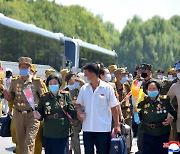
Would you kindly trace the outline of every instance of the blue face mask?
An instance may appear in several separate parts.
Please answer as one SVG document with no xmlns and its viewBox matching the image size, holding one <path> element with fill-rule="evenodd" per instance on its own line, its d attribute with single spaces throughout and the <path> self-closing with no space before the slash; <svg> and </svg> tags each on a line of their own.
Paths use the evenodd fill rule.
<svg viewBox="0 0 180 154">
<path fill-rule="evenodd" d="M 80 86 L 79 82 L 76 82 L 72 85 L 68 85 L 69 90 L 71 90 L 78 89 Z"/>
<path fill-rule="evenodd" d="M 112 73 L 111 76 L 113 78 L 116 76 Z"/>
<path fill-rule="evenodd" d="M 48 87 L 51 92 L 54 93 L 58 92 L 59 88 L 59 85 L 49 85 Z"/>
<path fill-rule="evenodd" d="M 80 88 L 80 83 L 79 82 L 75 82 L 74 85 L 74 86 L 76 89 Z"/>
<path fill-rule="evenodd" d="M 159 93 L 159 91 L 147 91 L 148 96 L 152 98 L 158 97 L 157 96 Z"/>
<path fill-rule="evenodd" d="M 158 80 L 159 79 L 162 79 L 164 77 L 161 75 L 157 75 Z"/>
<path fill-rule="evenodd" d="M 30 73 L 30 69 L 20 69 L 19 71 L 21 72 L 19 72 L 21 76 L 28 76 Z"/>
<path fill-rule="evenodd" d="M 111 74 L 106 74 L 106 81 L 109 82 L 112 80 Z"/>
<path fill-rule="evenodd" d="M 121 80 L 122 85 L 123 84 L 127 81 L 127 77 L 123 77 Z"/>
</svg>

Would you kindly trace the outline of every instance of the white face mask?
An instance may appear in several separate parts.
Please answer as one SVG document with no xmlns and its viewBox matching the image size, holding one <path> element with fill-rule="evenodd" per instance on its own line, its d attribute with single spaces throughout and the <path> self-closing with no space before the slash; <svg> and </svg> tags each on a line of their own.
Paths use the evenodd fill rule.
<svg viewBox="0 0 180 154">
<path fill-rule="evenodd" d="M 178 71 L 177 75 L 177 77 L 180 81 L 180 73 Z"/>
<path fill-rule="evenodd" d="M 90 82 L 86 76 L 84 76 L 84 80 L 86 83 L 90 83 Z"/>
<path fill-rule="evenodd" d="M 112 74 L 106 74 L 106 81 L 109 82 L 110 82 L 112 78 L 111 75 Z"/>
<path fill-rule="evenodd" d="M 168 75 L 168 79 L 171 79 L 169 80 L 173 79 L 173 75 Z"/>
</svg>

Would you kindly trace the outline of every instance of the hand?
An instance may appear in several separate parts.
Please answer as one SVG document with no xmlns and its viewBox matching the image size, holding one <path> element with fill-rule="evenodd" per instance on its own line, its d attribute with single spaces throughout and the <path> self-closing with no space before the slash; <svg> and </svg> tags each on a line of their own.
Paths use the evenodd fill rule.
<svg viewBox="0 0 180 154">
<path fill-rule="evenodd" d="M 121 132 L 120 125 L 116 126 L 114 128 L 114 134 L 116 137 L 117 134 L 121 134 Z"/>
<path fill-rule="evenodd" d="M 8 113 L 8 116 L 12 116 L 12 112 L 8 111 L 7 115 Z"/>
<path fill-rule="evenodd" d="M 172 115 L 169 113 L 168 112 L 167 118 L 161 123 L 165 126 L 166 126 L 170 124 L 172 121 L 173 123 L 173 119 L 174 119 Z"/>
<path fill-rule="evenodd" d="M 85 112 L 83 113 L 77 113 L 77 116 L 80 121 L 83 122 L 86 116 Z"/>
<path fill-rule="evenodd" d="M 39 119 L 41 118 L 41 116 L 39 112 L 37 111 L 33 111 L 34 117 L 34 118 Z"/>
</svg>

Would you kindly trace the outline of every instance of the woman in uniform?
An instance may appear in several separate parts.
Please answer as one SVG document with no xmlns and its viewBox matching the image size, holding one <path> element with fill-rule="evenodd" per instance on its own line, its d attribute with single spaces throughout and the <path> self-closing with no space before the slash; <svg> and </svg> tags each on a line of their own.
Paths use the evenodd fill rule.
<svg viewBox="0 0 180 154">
<path fill-rule="evenodd" d="M 139 103 L 138 107 L 140 110 L 141 128 L 143 132 L 143 145 L 142 143 L 143 149 L 143 154 L 165 154 L 169 153 L 167 148 L 163 148 L 163 143 L 168 142 L 169 142 L 170 128 L 171 130 L 170 123 L 174 120 L 176 120 L 176 112 L 172 106 L 171 105 L 169 99 L 161 99 L 159 95 L 160 89 L 160 85 L 155 81 L 149 81 L 146 86 L 146 88 L 148 96 L 145 100 Z"/>
<path fill-rule="evenodd" d="M 71 100 L 71 98 L 68 91 L 59 91 L 59 87 L 60 88 L 62 83 L 60 77 L 56 74 L 52 74 L 47 78 L 46 82 L 47 88 L 48 86 L 49 92 L 45 96 L 41 98 L 38 107 L 38 113 L 37 110 L 35 115 L 38 118 L 44 119 L 44 124 L 43 133 L 44 143 L 45 153 L 48 154 L 55 154 L 59 153 L 60 154 L 64 154 L 64 153 L 68 139 L 71 133 L 70 119 L 72 118 L 76 118 L 76 112 Z M 37 115 L 40 114 L 39 116 Z"/>
</svg>

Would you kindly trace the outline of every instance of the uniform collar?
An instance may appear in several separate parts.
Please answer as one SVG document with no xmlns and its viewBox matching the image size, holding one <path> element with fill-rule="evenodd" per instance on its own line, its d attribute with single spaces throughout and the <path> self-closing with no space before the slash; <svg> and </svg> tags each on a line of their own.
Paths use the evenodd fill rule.
<svg viewBox="0 0 180 154">
<path fill-rule="evenodd" d="M 34 82 L 33 81 L 33 76 L 31 75 L 29 75 L 29 78 L 23 83 L 26 84 Z"/>
</svg>

